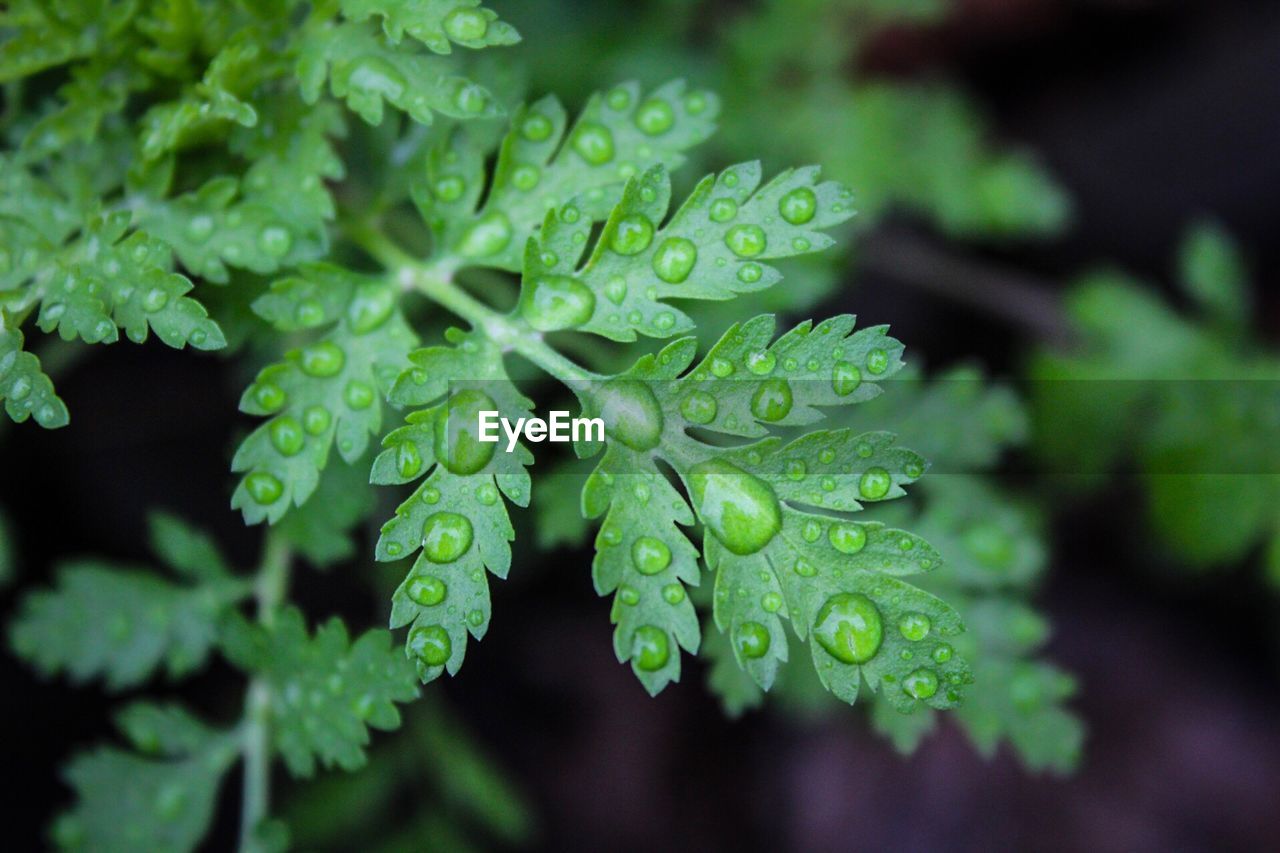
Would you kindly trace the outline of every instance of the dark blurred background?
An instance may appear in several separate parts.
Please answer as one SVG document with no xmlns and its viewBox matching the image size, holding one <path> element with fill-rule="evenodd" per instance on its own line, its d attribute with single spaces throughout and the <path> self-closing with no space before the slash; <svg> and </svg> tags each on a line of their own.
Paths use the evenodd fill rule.
<svg viewBox="0 0 1280 853">
<path fill-rule="evenodd" d="M 1179 573 L 1160 549 L 1143 547 L 1136 483 L 1122 478 L 1104 493 L 1059 507 L 1050 532 L 1051 570 L 1040 600 L 1057 628 L 1048 651 L 1082 683 L 1073 705 L 1089 727 L 1082 768 L 1070 779 L 1029 776 L 1006 751 L 985 762 L 947 722 L 907 760 L 871 732 L 855 710 L 811 722 L 767 710 L 730 723 L 705 689 L 702 665 L 687 659 L 683 681 L 652 700 L 612 655 L 606 604 L 591 591 L 588 551 L 522 549 L 510 581 L 494 584 L 494 623 L 484 642 L 471 646 L 461 676 L 431 685 L 530 802 L 533 846 L 545 849 L 1060 849 L 1274 849 L 1280 830 L 1275 793 L 1280 782 L 1280 680 L 1275 597 L 1249 561 L 1208 574 Z M 956 82 L 987 109 L 997 140 L 1033 151 L 1074 199 L 1072 223 L 1061 236 L 1035 240 L 955 240 L 908 213 L 890 214 L 864 239 L 883 248 L 876 261 L 814 313 L 854 311 L 867 320 L 890 323 L 910 352 L 936 367 L 976 354 L 996 376 L 1013 374 L 1043 329 L 893 265 L 902 246 L 967 280 L 1011 280 L 1018 293 L 1055 293 L 1091 263 L 1114 262 L 1158 283 L 1169 278 L 1172 252 L 1187 222 L 1207 213 L 1226 225 L 1245 247 L 1257 287 L 1256 332 L 1273 345 L 1280 340 L 1280 234 L 1280 5 L 1270 0 L 961 0 L 941 24 L 894 26 L 876 35 L 852 72 Z M 232 484 L 225 462 L 247 425 L 234 408 L 246 375 L 231 363 L 150 344 L 101 348 L 66 368 L 57 385 L 73 413 L 73 426 L 57 432 L 0 424 L 0 501 L 14 521 L 23 583 L 48 579 L 56 560 L 87 553 L 145 561 L 145 511 L 159 506 L 200 522 L 245 566 L 253 563 L 261 534 L 227 507 Z M 10 657 L 2 655 L 6 777 L 23 787 L 5 796 L 9 849 L 40 848 L 43 823 L 68 797 L 55 768 L 76 746 L 108 736 L 114 696 L 40 681 Z M 382 623 L 385 608 L 373 590 L 353 598 L 349 574 L 378 571 L 360 560 L 321 573 L 298 572 L 293 594 L 312 617 L 342 612 L 355 627 Z M 180 690 L 230 720 L 239 712 L 240 687 L 230 671 L 215 667 Z M 554 37 L 559 20 L 524 20 L 553 6 L 494 3 L 527 36 Z M 228 791 L 209 849 L 232 845 L 238 804 Z M 603 13 L 587 3 L 560 5 L 565 23 Z M 428 804 L 407 798 L 387 818 L 406 821 Z M 532 541 L 531 520 L 516 513 L 520 539 Z M 715 16 L 738 14 L 737 4 L 712 4 Z M 6 620 L 15 603 L 11 590 L 0 598 Z M 359 849 L 359 839 L 334 840 L 335 849 Z"/>
</svg>

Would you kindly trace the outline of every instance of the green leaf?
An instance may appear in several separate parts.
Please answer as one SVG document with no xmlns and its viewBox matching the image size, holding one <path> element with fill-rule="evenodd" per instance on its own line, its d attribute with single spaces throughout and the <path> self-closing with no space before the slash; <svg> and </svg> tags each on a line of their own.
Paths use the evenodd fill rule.
<svg viewBox="0 0 1280 853">
<path fill-rule="evenodd" d="M 486 160 L 490 153 L 475 135 L 459 127 L 429 154 L 424 181 L 413 184 L 413 197 L 435 237 L 435 261 L 443 268 L 482 266 L 518 271 L 524 262 L 527 243 L 552 209 L 570 203 L 583 219 L 602 219 L 615 203 L 626 179 L 659 163 L 673 169 L 685 160 L 683 152 L 709 138 L 719 109 L 717 97 L 705 91 L 686 92 L 684 81 L 674 80 L 645 95 L 635 82 L 619 85 L 606 94 L 592 95 L 568 135 L 566 111 L 556 98 L 549 96 L 518 110 L 499 149 L 491 187 L 486 191 Z M 641 117 L 656 113 L 670 120 L 640 122 Z"/>
<path fill-rule="evenodd" d="M 8 416 L 19 424 L 34 415 L 37 424 L 50 429 L 65 426 L 70 420 L 65 404 L 56 394 L 51 380 L 43 372 L 36 356 L 23 350 L 23 335 L 18 329 L 0 328 L 0 399 L 3 399 Z"/>
<path fill-rule="evenodd" d="M 1182 286 L 1212 320 L 1223 322 L 1236 329 L 1246 327 L 1251 304 L 1248 275 L 1240 250 L 1227 232 L 1214 224 L 1205 222 L 1195 225 L 1187 232 L 1179 251 L 1178 267 Z"/>
<path fill-rule="evenodd" d="M 186 578 L 202 582 L 216 582 L 231 575 L 232 571 L 212 537 L 177 517 L 163 512 L 155 512 L 148 517 L 151 549 L 160 560 Z"/>
<path fill-rule="evenodd" d="M 323 568 L 356 554 L 356 545 L 352 538 L 352 528 L 368 515 L 373 506 L 373 495 L 368 486 L 368 465 L 363 458 L 352 465 L 341 461 L 326 466 L 315 494 L 303 505 L 286 514 L 275 529 L 290 542 L 293 548 L 318 567 Z"/>
<path fill-rule="evenodd" d="M 526 320 L 541 331 L 572 327 L 622 341 L 634 340 L 637 332 L 654 337 L 668 337 L 694 328 L 690 317 L 664 300 L 679 299 L 729 299 L 737 293 L 764 289 L 778 282 L 782 276 L 761 261 L 785 258 L 827 248 L 835 241 L 822 231 L 852 217 L 851 191 L 831 182 L 817 183 L 817 167 L 786 171 L 762 188 L 760 163 L 745 163 L 704 179 L 664 226 L 672 189 L 665 169 L 655 166 L 628 183 L 620 203 L 613 209 L 585 266 L 579 266 L 594 222 L 573 204 L 548 215 L 537 246 L 528 248 L 524 261 L 521 310 Z M 549 305 L 571 301 L 571 310 L 549 311 Z"/>
<path fill-rule="evenodd" d="M 327 254 L 329 243 L 325 223 L 335 215 L 334 201 L 324 181 L 341 179 L 345 172 L 330 139 L 343 132 L 339 110 L 329 103 L 306 107 L 293 98 L 279 98 L 266 102 L 272 121 L 233 133 L 229 141 L 233 151 L 251 161 L 241 180 L 228 174 L 211 178 L 195 190 L 171 199 L 155 197 L 139 211 L 139 224 L 171 245 L 183 266 L 215 284 L 228 282 L 228 266 L 266 275 Z"/>
<path fill-rule="evenodd" d="M 202 666 L 216 638 L 219 619 L 231 603 L 248 593 L 245 585 L 227 577 L 201 586 L 180 585 L 157 577 L 149 572 L 82 560 L 59 568 L 57 588 L 28 593 L 9 634 L 13 651 L 49 677 L 63 671 L 76 683 L 102 677 L 108 689 L 117 690 L 140 684 L 162 666 L 172 679 L 193 671 Z"/>
<path fill-rule="evenodd" d="M 178 100 L 156 104 L 141 118 L 140 139 L 142 156 L 149 161 L 182 147 L 188 139 L 199 139 L 208 134 L 211 128 L 227 122 L 252 127 L 258 123 L 258 114 L 251 103 L 244 100 L 255 86 L 270 77 L 278 60 L 273 60 L 271 46 L 263 41 L 263 34 L 242 28 L 211 60 L 200 82 L 191 87 Z"/>
<path fill-rule="evenodd" d="M 309 104 L 316 103 L 327 78 L 330 92 L 370 124 L 377 125 L 382 123 L 385 102 L 401 110 L 420 124 L 431 124 L 436 113 L 460 119 L 494 118 L 504 111 L 491 93 L 471 80 L 447 72 L 448 64 L 438 57 L 413 52 L 405 45 L 389 44 L 371 25 L 345 22 L 312 31 L 301 43 L 296 70 L 304 100 Z"/>
<path fill-rule="evenodd" d="M 394 703 L 405 703 L 418 696 L 412 666 L 391 647 L 391 635 L 385 630 L 370 630 L 351 643 L 345 625 L 335 617 L 319 627 L 313 636 L 309 636 L 301 612 L 287 607 L 269 628 L 236 619 L 232 630 L 233 641 L 224 649 L 233 662 L 268 681 L 274 742 L 293 776 L 311 777 L 318 762 L 325 767 L 338 766 L 350 772 L 365 764 L 365 747 L 369 742 L 368 728 L 391 731 L 400 726 L 400 714 Z"/>
<path fill-rule="evenodd" d="M 61 849 L 108 851 L 124 850 L 185 851 L 194 849 L 210 826 L 220 781 L 239 753 L 236 733 L 213 731 L 176 706 L 133 705 L 121 714 L 117 723 L 144 755 L 107 746 L 74 757 L 63 774 L 78 796 L 75 807 L 55 821 L 52 837 Z"/>
<path fill-rule="evenodd" d="M 62 264 L 45 287 L 37 323 L 44 332 L 57 331 L 66 341 L 78 337 L 88 343 L 113 342 L 118 339 L 117 326 L 125 330 L 130 339 L 141 344 L 152 330 L 169 346 L 181 348 L 188 344 L 206 351 L 226 346 L 223 334 L 200 304 L 186 295 L 194 285 L 184 276 L 171 272 L 172 256 L 167 244 L 138 231 L 125 237 L 130 217 L 129 213 L 105 215 L 92 221 L 72 262 Z"/>
<path fill-rule="evenodd" d="M 376 16 L 382 19 L 383 30 L 392 43 L 398 43 L 406 32 L 436 53 L 449 54 L 454 43 L 470 49 L 514 44 L 521 38 L 511 24 L 498 20 L 498 14 L 480 5 L 480 0 L 341 0 L 342 13 L 349 19 L 360 22 Z"/>
<path fill-rule="evenodd" d="M 593 516 L 609 505 L 610 513 L 597 540 L 598 560 L 611 567 L 633 566 L 626 579 L 640 591 L 635 604 L 620 603 L 647 616 L 673 610 L 664 589 L 692 574 L 683 537 L 670 531 L 670 521 L 688 525 L 690 506 L 674 492 L 656 461 L 660 459 L 677 472 L 705 529 L 702 554 L 716 573 L 715 612 L 717 626 L 729 634 L 738 663 L 766 690 L 788 654 L 782 619 L 789 619 L 801 640 L 814 630 L 821 641 L 810 644 L 817 672 L 829 690 L 851 703 L 863 679 L 905 709 L 923 701 L 933 707 L 953 707 L 969 669 L 944 640 L 961 631 L 960 617 L 946 603 L 894 577 L 935 569 L 941 559 L 921 538 L 874 522 L 864 523 L 802 511 L 800 505 L 847 514 L 861 509 L 863 503 L 895 498 L 925 470 L 922 457 L 894 446 L 891 434 L 814 431 L 785 444 L 777 436 L 733 447 L 708 443 L 702 432 L 749 438 L 768 434 L 769 428 L 809 424 L 822 417 L 817 407 L 855 403 L 880 393 L 876 382 L 899 369 L 901 346 L 878 326 L 853 334 L 854 319 L 846 314 L 815 325 L 805 322 L 773 342 L 774 319 L 765 315 L 733 328 L 691 370 L 695 341 L 680 339 L 604 385 L 583 394 L 585 411 L 602 413 L 609 448 L 583 490 L 583 511 Z M 679 673 L 673 646 L 689 642 L 666 617 L 666 625 L 643 625 L 615 645 L 621 659 L 630 659 L 651 691 Z M 932 630 L 910 641 L 896 628 L 907 616 L 927 617 Z M 661 540 L 670 556 L 658 571 L 649 555 L 658 550 L 641 536 Z"/>
<path fill-rule="evenodd" d="M 376 551 L 377 560 L 400 560 L 422 549 L 409 574 L 392 596 L 391 628 L 412 624 L 405 646 L 424 683 L 437 677 L 446 669 L 454 675 L 463 662 L 468 633 L 479 641 L 487 631 L 491 610 L 486 571 L 505 579 L 511 563 L 510 541 L 515 537 L 502 496 L 523 507 L 530 499 L 530 476 L 525 469 L 534 459 L 522 445 L 511 452 L 497 452 L 497 445 L 477 442 L 477 411 L 492 410 L 513 421 L 531 415 L 532 402 L 519 393 L 506 374 L 500 347 L 481 335 L 452 329 L 445 334 L 453 346 L 422 349 L 409 356 L 412 364 L 397 381 L 391 397 L 396 403 L 420 408 L 406 416 L 406 425 L 387 434 L 372 470 L 373 483 L 403 483 L 425 478 L 382 528 Z"/>
<path fill-rule="evenodd" d="M 264 368 L 241 398 L 241 411 L 272 418 L 243 440 L 231 464 L 234 471 L 247 472 L 232 497 L 232 507 L 241 509 L 248 523 L 279 521 L 291 504 L 300 506 L 314 493 L 335 442 L 342 458 L 351 463 L 363 456 L 371 433 L 380 430 L 383 414 L 382 400 L 416 340 L 399 309 L 392 282 L 365 277 L 328 265 L 312 265 L 302 268 L 300 277 L 279 281 L 254 306 L 258 313 L 282 330 L 331 326 L 315 342 L 286 354 L 285 360 Z"/>
</svg>

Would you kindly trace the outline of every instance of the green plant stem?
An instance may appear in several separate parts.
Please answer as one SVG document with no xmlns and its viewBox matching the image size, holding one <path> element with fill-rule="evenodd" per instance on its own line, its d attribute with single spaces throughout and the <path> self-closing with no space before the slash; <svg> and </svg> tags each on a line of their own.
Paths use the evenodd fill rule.
<svg viewBox="0 0 1280 853">
<path fill-rule="evenodd" d="M 570 385 L 600 380 L 601 376 L 571 361 L 546 343 L 542 335 L 514 315 L 501 313 L 482 303 L 455 283 L 452 276 L 457 262 L 449 257 L 429 262 L 420 261 L 408 254 L 378 230 L 367 224 L 354 223 L 347 226 L 348 235 L 390 271 L 404 288 L 416 290 L 468 322 L 506 350 L 516 352 L 561 382 Z"/>
<path fill-rule="evenodd" d="M 246 697 L 242 744 L 243 762 L 243 802 L 239 849 L 243 853 L 259 849 L 256 830 L 269 813 L 271 756 L 270 709 L 271 697 L 268 682 L 255 677 L 250 683 Z M 273 532 L 268 532 L 262 562 L 254 584 L 259 624 L 270 627 L 283 600 L 287 584 L 291 553 L 283 537 Z"/>
</svg>

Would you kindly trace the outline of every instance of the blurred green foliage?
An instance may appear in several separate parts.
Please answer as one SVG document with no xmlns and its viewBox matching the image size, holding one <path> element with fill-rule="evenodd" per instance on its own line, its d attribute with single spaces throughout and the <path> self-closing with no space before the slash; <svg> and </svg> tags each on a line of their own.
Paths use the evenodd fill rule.
<svg viewBox="0 0 1280 853">
<path fill-rule="evenodd" d="M 1177 258 L 1177 307 L 1155 287 L 1117 270 L 1107 270 L 1084 276 L 1071 291 L 1067 306 L 1077 337 L 1066 351 L 1043 349 L 1029 361 L 1035 449 L 1056 481 L 1071 489 L 1095 490 L 1111 482 L 1118 471 L 1135 472 L 1145 495 L 1147 515 L 1166 551 L 1180 564 L 1202 569 L 1235 561 L 1264 548 L 1270 577 L 1280 582 L 1280 444 L 1270 439 L 1280 428 L 1280 360 L 1251 329 L 1254 316 L 1243 259 L 1230 237 L 1218 226 L 1202 224 L 1190 229 Z"/>
</svg>

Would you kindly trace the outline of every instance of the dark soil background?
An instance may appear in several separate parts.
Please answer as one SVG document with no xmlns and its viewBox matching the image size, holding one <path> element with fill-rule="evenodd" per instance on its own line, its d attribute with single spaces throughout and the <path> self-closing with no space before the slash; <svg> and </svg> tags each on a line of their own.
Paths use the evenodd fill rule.
<svg viewBox="0 0 1280 853">
<path fill-rule="evenodd" d="M 1255 561 L 1201 577 L 1184 576 L 1144 542 L 1135 485 L 1121 480 L 1102 499 L 1061 508 L 1053 529 L 1052 570 L 1042 600 L 1056 627 L 1050 654 L 1082 681 L 1076 707 L 1090 727 L 1084 764 L 1070 780 L 1028 777 L 1009 754 L 982 761 L 955 727 L 944 725 L 911 759 L 901 759 L 851 711 L 821 723 L 802 723 L 766 712 L 728 723 L 703 685 L 704 670 L 689 661 L 683 681 L 652 701 L 611 652 L 608 607 L 591 589 L 587 552 L 522 553 L 510 581 L 493 585 L 495 619 L 485 642 L 471 645 L 461 677 L 433 685 L 512 776 L 537 812 L 536 846 L 547 849 L 1274 849 L 1280 836 L 1280 666 L 1275 595 L 1265 588 Z M 990 107 L 1001 135 L 1036 149 L 1076 199 L 1076 225 L 1062 240 L 1014 247 L 957 247 L 903 222 L 947 256 L 982 268 L 1019 270 L 1054 288 L 1094 261 L 1112 260 L 1156 280 L 1167 279 L 1177 239 L 1190 219 L 1212 211 L 1250 251 L 1262 307 L 1256 325 L 1272 341 L 1280 341 L 1280 232 L 1280 5 L 1270 0 L 1093 0 L 967 0 L 946 27 L 898 35 L 872 57 L 893 73 L 926 69 L 958 79 Z M 218 358 L 178 353 L 153 343 L 97 348 L 58 380 L 74 423 L 53 434 L 29 426 L 0 428 L 0 502 L 12 516 L 19 542 L 21 584 L 48 579 L 57 560 L 88 553 L 145 561 L 145 512 L 163 507 L 208 526 L 243 566 L 254 561 L 261 530 L 245 528 L 228 506 L 232 483 L 225 461 L 249 422 L 234 413 L 243 377 Z M 55 768 L 76 748 L 108 736 L 115 696 L 38 680 L 9 656 L 0 656 L 6 796 L 5 844 L 10 850 L 40 849 L 43 823 L 68 797 Z M 885 322 L 931 365 L 945 364 L 977 350 L 996 373 L 1012 373 L 1031 341 L 1017 328 L 943 296 L 887 279 L 867 282 L 825 307 Z M 349 575 L 374 571 L 360 561 L 324 573 L 298 572 L 296 596 L 314 618 L 342 612 L 355 627 L 382 623 L 383 608 L 373 593 L 353 601 Z M 182 690 L 229 719 L 237 714 L 242 689 L 231 672 L 215 668 Z M 228 790 L 210 850 L 232 845 L 237 803 Z M 13 612 L 13 589 L 0 595 L 0 618 Z"/>
</svg>

